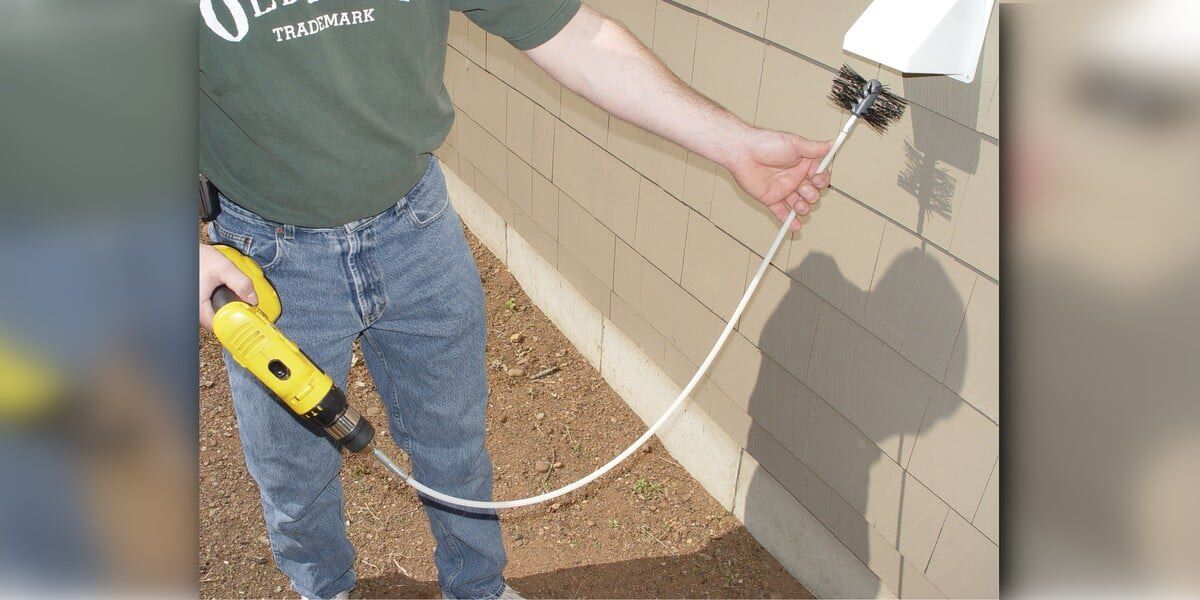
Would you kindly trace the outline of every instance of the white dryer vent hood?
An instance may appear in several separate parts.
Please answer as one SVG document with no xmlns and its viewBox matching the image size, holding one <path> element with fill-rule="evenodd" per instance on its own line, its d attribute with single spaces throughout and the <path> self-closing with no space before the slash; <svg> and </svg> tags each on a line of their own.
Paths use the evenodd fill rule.
<svg viewBox="0 0 1200 600">
<path fill-rule="evenodd" d="M 906 74 L 941 74 L 969 84 L 973 81 L 995 0 L 874 0 L 844 36 L 843 49 Z"/>
</svg>

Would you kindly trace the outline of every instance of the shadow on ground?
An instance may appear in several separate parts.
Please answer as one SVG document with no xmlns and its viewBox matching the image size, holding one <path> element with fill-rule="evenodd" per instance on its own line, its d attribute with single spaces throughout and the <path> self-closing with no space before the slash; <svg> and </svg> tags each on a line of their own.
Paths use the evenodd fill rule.
<svg viewBox="0 0 1200 600">
<path fill-rule="evenodd" d="M 787 589 L 767 589 L 755 581 L 755 572 L 744 572 L 745 564 L 731 565 L 731 557 L 744 556 L 747 548 L 753 548 L 771 563 L 770 558 L 744 528 L 739 528 L 711 542 L 700 551 L 682 555 L 654 557 L 561 569 L 535 574 L 509 576 L 509 584 L 528 598 L 735 598 L 743 597 L 811 598 L 797 582 Z M 360 579 L 354 595 L 361 597 L 438 598 L 441 590 L 436 581 L 422 581 L 393 572 L 384 575 Z"/>
</svg>

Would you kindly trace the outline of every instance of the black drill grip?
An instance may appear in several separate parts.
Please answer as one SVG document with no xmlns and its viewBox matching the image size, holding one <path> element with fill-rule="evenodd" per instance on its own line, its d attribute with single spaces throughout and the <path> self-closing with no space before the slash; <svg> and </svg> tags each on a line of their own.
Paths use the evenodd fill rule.
<svg viewBox="0 0 1200 600">
<path fill-rule="evenodd" d="M 220 285 L 212 293 L 211 299 L 214 312 L 229 303 L 242 300 L 238 295 L 225 285 Z"/>
</svg>

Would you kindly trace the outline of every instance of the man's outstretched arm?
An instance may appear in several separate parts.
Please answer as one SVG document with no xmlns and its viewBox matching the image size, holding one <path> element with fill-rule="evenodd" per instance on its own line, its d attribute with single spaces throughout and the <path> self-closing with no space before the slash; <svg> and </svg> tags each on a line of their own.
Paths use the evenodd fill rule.
<svg viewBox="0 0 1200 600">
<path fill-rule="evenodd" d="M 791 133 L 754 128 L 684 83 L 655 55 L 622 26 L 584 5 L 573 19 L 553 38 L 525 54 L 563 85 L 617 117 L 662 136 L 728 169 L 742 188 L 767 206 L 782 221 L 791 205 L 803 216 L 829 182 L 828 173 L 815 174 L 816 167 L 829 148 L 829 143 L 810 140 Z M 792 229 L 801 228 L 797 220 Z"/>
</svg>

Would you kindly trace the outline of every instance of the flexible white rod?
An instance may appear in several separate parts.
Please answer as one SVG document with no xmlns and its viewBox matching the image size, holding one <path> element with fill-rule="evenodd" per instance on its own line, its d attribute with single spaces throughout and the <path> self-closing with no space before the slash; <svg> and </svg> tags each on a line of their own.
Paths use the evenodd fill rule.
<svg viewBox="0 0 1200 600">
<path fill-rule="evenodd" d="M 374 456 L 390 470 L 422 494 L 443 503 L 464 508 L 487 510 L 513 508 L 541 503 L 567 494 L 588 484 L 609 472 L 635 452 L 656 433 L 682 405 L 708 371 L 737 324 L 780 246 L 789 233 L 797 214 L 793 209 L 781 226 L 773 242 L 763 258 L 756 273 L 714 345 L 691 379 L 664 413 L 636 440 L 627 448 L 607 463 L 586 476 L 555 490 L 527 498 L 502 501 L 479 501 L 460 498 L 437 491 L 421 483 L 401 469 L 377 448 L 373 452 Z M 845 123 L 831 148 L 815 172 L 825 172 L 857 122 L 857 116 L 852 115 Z"/>
</svg>

